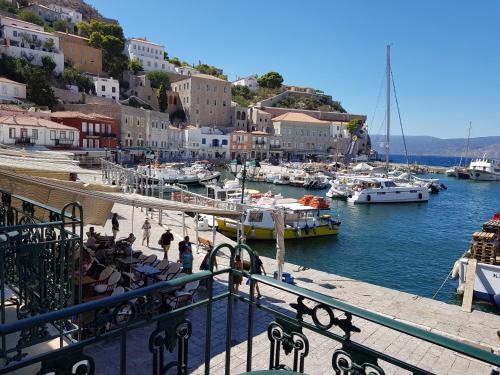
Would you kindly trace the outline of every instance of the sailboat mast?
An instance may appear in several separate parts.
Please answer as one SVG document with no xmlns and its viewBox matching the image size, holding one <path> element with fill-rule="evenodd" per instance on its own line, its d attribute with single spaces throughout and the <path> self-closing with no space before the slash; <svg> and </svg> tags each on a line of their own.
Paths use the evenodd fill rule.
<svg viewBox="0 0 500 375">
<path fill-rule="evenodd" d="M 390 45 L 387 45 L 387 61 L 386 72 L 387 78 L 386 76 L 387 82 L 387 98 L 386 121 L 386 160 L 386 166 L 387 174 L 389 171 L 389 165 L 390 143 L 390 112 L 391 90 L 390 88 L 391 84 L 391 73 L 390 50 Z"/>
</svg>

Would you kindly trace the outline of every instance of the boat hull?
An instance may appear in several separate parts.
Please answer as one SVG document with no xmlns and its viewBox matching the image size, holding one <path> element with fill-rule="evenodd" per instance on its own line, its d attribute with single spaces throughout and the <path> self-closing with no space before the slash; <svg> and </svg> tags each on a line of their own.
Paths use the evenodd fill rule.
<svg viewBox="0 0 500 375">
<path fill-rule="evenodd" d="M 492 302 L 498 305 L 500 301 L 500 266 L 481 263 L 477 263 L 474 287 L 474 296 L 475 298 Z M 468 258 L 460 258 L 459 283 L 459 289 L 463 288 L 467 276 Z M 498 303 L 494 301 L 498 299 Z"/>
<path fill-rule="evenodd" d="M 470 179 L 477 181 L 500 181 L 500 172 L 499 174 L 482 171 L 477 171 L 473 170 L 471 171 L 470 172 Z"/>
<path fill-rule="evenodd" d="M 348 201 L 357 204 L 365 204 L 388 203 L 416 203 L 427 202 L 429 199 L 429 193 L 427 189 L 417 189 L 419 190 L 399 191 L 387 191 L 383 192 L 371 191 L 364 191 L 360 194 L 354 194 L 348 198 Z"/>
<path fill-rule="evenodd" d="M 337 235 L 338 233 L 339 224 L 333 224 L 330 226 L 320 226 L 315 229 L 310 228 L 306 231 L 303 227 L 300 231 L 293 228 L 285 228 L 285 232 L 284 234 L 285 240 L 292 239 L 298 239 L 324 236 Z M 273 240 L 276 238 L 274 228 L 265 228 L 253 227 L 248 225 L 244 225 L 244 233 L 247 239 L 256 240 Z M 219 232 L 231 238 L 237 238 L 238 226 L 237 222 L 221 219 L 217 219 L 218 228 Z"/>
</svg>

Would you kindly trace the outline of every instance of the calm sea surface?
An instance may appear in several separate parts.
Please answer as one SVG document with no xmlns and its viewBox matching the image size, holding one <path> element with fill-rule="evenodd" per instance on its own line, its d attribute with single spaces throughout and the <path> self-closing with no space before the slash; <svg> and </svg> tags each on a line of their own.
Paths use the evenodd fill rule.
<svg viewBox="0 0 500 375">
<path fill-rule="evenodd" d="M 500 209 L 500 183 L 460 180 L 442 175 L 431 175 L 427 177 L 439 178 L 449 189 L 432 196 L 428 203 L 375 205 L 355 205 L 341 201 L 334 201 L 332 211 L 339 216 L 342 222 L 338 236 L 286 242 L 286 261 L 355 279 L 427 297 L 432 297 L 451 270 L 454 263 L 468 248 L 472 233 L 476 231 Z M 249 187 L 263 191 L 281 192 L 283 196 L 299 198 L 306 194 L 325 195 L 326 190 L 314 191 L 294 187 L 260 183 L 249 183 Z M 436 298 L 451 303 L 460 303 L 455 294 L 457 281 L 448 281 Z M 453 158 L 427 157 L 409 159 L 422 164 L 451 166 L 459 163 Z M 249 241 L 249 245 L 263 255 L 275 258 L 275 246 L 273 242 Z M 395 155 L 391 160 L 398 161 Z"/>
</svg>

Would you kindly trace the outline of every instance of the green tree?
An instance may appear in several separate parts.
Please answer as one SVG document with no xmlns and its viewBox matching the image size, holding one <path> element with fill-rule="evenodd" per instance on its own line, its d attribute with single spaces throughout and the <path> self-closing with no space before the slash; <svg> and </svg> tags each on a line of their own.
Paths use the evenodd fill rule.
<svg viewBox="0 0 500 375">
<path fill-rule="evenodd" d="M 274 72 L 268 72 L 260 77 L 257 81 L 260 87 L 273 89 L 280 88 L 283 82 L 283 78 L 280 73 Z"/>
<path fill-rule="evenodd" d="M 149 80 L 151 84 L 151 87 L 156 89 L 160 88 L 161 85 L 164 85 L 166 90 L 170 90 L 170 80 L 168 74 L 164 72 L 160 71 L 151 71 L 146 73 L 146 76 Z"/>
<path fill-rule="evenodd" d="M 17 12 L 17 10 L 12 4 L 5 0 L 0 0 L 0 10 L 4 11 L 14 14 L 18 13 Z"/>
<path fill-rule="evenodd" d="M 53 22 L 53 29 L 56 31 L 65 32 L 69 30 L 71 30 L 71 28 L 69 24 L 66 20 L 58 19 Z"/>
<path fill-rule="evenodd" d="M 48 51 L 52 51 L 54 49 L 55 45 L 55 43 L 53 39 L 52 38 L 48 38 L 44 43 L 44 49 L 45 47 Z"/>
<path fill-rule="evenodd" d="M 240 96 L 248 100 L 250 100 L 252 97 L 253 96 L 251 90 L 246 86 L 232 86 L 231 90 L 232 92 L 232 96 Z"/>
<path fill-rule="evenodd" d="M 168 103 L 167 90 L 164 84 L 162 83 L 159 88 L 157 92 L 158 101 L 159 105 L 160 112 L 164 112 L 166 111 L 168 107 Z"/>
<path fill-rule="evenodd" d="M 53 109 L 57 103 L 57 100 L 51 87 L 46 77 L 45 72 L 41 69 L 35 68 L 31 68 L 26 78 L 27 90 L 27 100 L 28 100 L 40 106 L 46 106 Z"/>
<path fill-rule="evenodd" d="M 71 67 L 67 67 L 62 74 L 62 78 L 65 83 L 69 85 L 74 85 L 78 87 L 79 91 L 87 93 L 95 93 L 95 87 L 94 83 L 92 79 L 84 75 L 78 70 Z"/>
<path fill-rule="evenodd" d="M 89 44 L 93 47 L 103 49 L 103 69 L 115 77 L 120 77 L 121 73 L 128 67 L 128 58 L 122 53 L 125 45 L 125 40 L 122 27 L 121 26 L 100 21 L 92 20 L 89 22 L 81 22 L 77 25 L 78 29 L 79 35 L 89 38 Z"/>
<path fill-rule="evenodd" d="M 177 57 L 173 57 L 168 60 L 170 63 L 175 65 L 179 67 L 181 66 L 181 62 L 179 58 Z"/>
<path fill-rule="evenodd" d="M 356 131 L 358 127 L 359 126 L 363 124 L 363 120 L 360 118 L 355 118 L 348 122 L 347 127 L 348 130 L 351 135 L 351 136 L 355 135 Z"/>
<path fill-rule="evenodd" d="M 56 63 L 52 57 L 47 55 L 43 55 L 41 60 L 43 69 L 46 73 L 47 76 L 53 75 L 52 74 L 57 65 L 56 64 Z"/>
<path fill-rule="evenodd" d="M 241 106 L 244 107 L 248 107 L 250 104 L 250 100 L 249 100 L 244 97 L 240 95 L 236 95 L 238 96 L 232 96 L 232 101 L 236 102 L 237 103 Z"/>
<path fill-rule="evenodd" d="M 18 13 L 18 17 L 20 20 L 28 22 L 33 23 L 40 26 L 44 26 L 44 22 L 42 18 L 34 12 L 32 11 L 27 10 L 23 10 Z"/>
<path fill-rule="evenodd" d="M 134 72 L 134 74 L 136 74 L 140 71 L 143 71 L 144 69 L 141 63 L 137 57 L 135 57 L 129 62 L 128 67 L 128 69 Z"/>
</svg>

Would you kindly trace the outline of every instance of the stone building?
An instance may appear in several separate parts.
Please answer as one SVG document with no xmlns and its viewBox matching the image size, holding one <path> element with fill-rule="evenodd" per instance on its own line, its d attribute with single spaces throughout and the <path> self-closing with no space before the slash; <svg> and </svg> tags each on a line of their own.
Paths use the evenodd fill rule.
<svg viewBox="0 0 500 375">
<path fill-rule="evenodd" d="M 226 127 L 231 125 L 231 84 L 227 81 L 205 74 L 197 74 L 189 77 L 172 83 L 172 90 L 179 95 L 181 105 L 186 115 L 186 119 L 188 123 L 197 127 L 207 126 L 214 127 Z"/>
<path fill-rule="evenodd" d="M 327 121 L 319 120 L 306 114 L 289 112 L 274 118 L 273 119 L 274 134 L 281 136 L 281 143 L 283 151 L 283 158 L 288 159 L 293 159 L 295 158 L 302 159 L 307 155 L 325 155 L 329 154 L 334 143 L 334 139 L 331 133 L 332 129 L 331 122 Z"/>
<path fill-rule="evenodd" d="M 248 131 L 248 125 L 249 121 L 248 116 L 248 108 L 241 106 L 235 102 L 231 102 L 231 125 L 235 130 L 239 130 Z"/>
<path fill-rule="evenodd" d="M 74 65 L 76 67 L 82 71 L 93 74 L 98 75 L 102 74 L 102 50 L 97 48 L 91 47 L 89 44 L 89 39 L 71 34 L 57 31 L 53 33 L 58 36 L 60 41 L 61 47 L 64 53 L 64 57 L 66 61 L 71 61 Z"/>
</svg>

